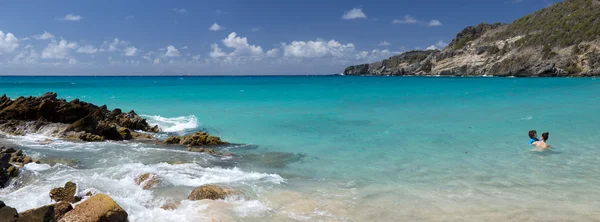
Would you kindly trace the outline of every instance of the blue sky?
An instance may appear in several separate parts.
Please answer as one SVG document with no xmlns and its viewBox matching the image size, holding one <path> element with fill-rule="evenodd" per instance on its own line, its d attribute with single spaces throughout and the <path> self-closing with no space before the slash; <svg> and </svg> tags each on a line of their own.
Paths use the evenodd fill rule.
<svg viewBox="0 0 600 222">
<path fill-rule="evenodd" d="M 107 0 L 101 1 L 1 0 L 0 5 L 0 75 L 159 75 L 186 74 L 211 75 L 254 74 L 338 74 L 348 65 L 377 61 L 408 50 L 444 47 L 463 28 L 483 22 L 509 22 L 559 1 L 557 0 L 434 0 L 424 1 L 402 0 L 284 0 L 156 1 L 128 0 Z"/>
</svg>

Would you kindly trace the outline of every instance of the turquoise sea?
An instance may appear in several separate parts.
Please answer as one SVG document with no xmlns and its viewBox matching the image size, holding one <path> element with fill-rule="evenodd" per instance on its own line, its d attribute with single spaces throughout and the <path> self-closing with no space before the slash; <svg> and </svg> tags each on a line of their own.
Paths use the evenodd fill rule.
<svg viewBox="0 0 600 222">
<path fill-rule="evenodd" d="M 134 111 L 161 127 L 160 137 L 203 130 L 235 144 L 224 148 L 237 155 L 233 158 L 221 158 L 158 145 L 129 142 L 79 143 L 56 140 L 48 145 L 40 145 L 40 141 L 48 138 L 43 132 L 21 136 L 0 135 L 0 143 L 18 146 L 37 158 L 73 158 L 79 160 L 78 166 L 30 164 L 21 169 L 21 175 L 10 187 L 0 190 L 0 199 L 21 211 L 50 203 L 47 191 L 70 180 L 78 183 L 80 192 L 91 190 L 111 195 L 128 213 L 131 221 L 444 221 L 600 221 L 600 80 L 592 78 L 468 78 L 414 77 L 282 76 L 179 77 L 0 77 L 0 93 L 13 98 L 20 96 L 38 96 L 51 91 L 68 100 L 78 99 L 100 105 Z M 221 201 L 183 201 L 179 209 L 169 211 L 159 208 L 165 203 L 185 199 L 193 187 L 215 182 L 244 191 L 245 196 Z M 549 144 L 554 148 L 546 152 L 534 152 L 528 145 L 527 131 L 550 132 Z M 161 178 L 160 186 L 152 190 L 143 190 L 132 181 L 143 172 L 153 172 Z M 180 160 L 186 164 L 172 164 Z"/>
</svg>

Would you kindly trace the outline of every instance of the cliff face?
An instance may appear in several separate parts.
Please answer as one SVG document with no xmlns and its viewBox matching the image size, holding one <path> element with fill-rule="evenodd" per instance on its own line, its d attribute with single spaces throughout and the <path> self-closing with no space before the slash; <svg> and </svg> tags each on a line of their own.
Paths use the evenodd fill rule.
<svg viewBox="0 0 600 222">
<path fill-rule="evenodd" d="M 506 76 L 593 76 L 600 75 L 600 0 L 566 0 L 517 20 L 511 24 L 481 24 L 466 28 L 457 35 L 444 50 L 410 51 L 379 62 L 347 67 L 344 72 L 345 75 L 483 75 Z"/>
</svg>

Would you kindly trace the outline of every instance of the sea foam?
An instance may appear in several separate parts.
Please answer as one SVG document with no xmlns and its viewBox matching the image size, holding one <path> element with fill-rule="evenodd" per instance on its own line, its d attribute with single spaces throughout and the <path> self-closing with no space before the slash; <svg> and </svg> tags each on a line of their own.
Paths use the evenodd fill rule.
<svg viewBox="0 0 600 222">
<path fill-rule="evenodd" d="M 156 115 L 139 115 L 147 119 L 148 123 L 151 125 L 158 125 L 162 132 L 173 133 L 182 133 L 189 129 L 194 129 L 198 127 L 198 121 L 195 115 L 183 116 L 169 118 Z"/>
</svg>

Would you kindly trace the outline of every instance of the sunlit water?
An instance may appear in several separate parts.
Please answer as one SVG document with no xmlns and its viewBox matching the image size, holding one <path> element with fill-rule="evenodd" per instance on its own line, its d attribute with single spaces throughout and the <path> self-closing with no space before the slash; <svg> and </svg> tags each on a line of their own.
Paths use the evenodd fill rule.
<svg viewBox="0 0 600 222">
<path fill-rule="evenodd" d="M 21 211 L 50 203 L 49 190 L 70 180 L 78 184 L 80 193 L 91 191 L 110 194 L 128 213 L 131 221 L 200 221 L 204 220 L 245 221 L 493 221 L 600 221 L 600 148 L 597 141 L 600 130 L 600 81 L 593 79 L 575 79 L 356 77 L 0 77 L 0 92 L 12 97 L 38 95 L 51 91 L 68 100 L 77 98 L 97 104 L 107 104 L 109 108 L 133 109 L 154 124 L 159 124 L 163 131 L 157 137 L 205 130 L 235 144 L 224 149 L 237 154 L 234 158 L 224 158 L 151 144 L 128 142 L 80 143 L 56 140 L 48 145 L 40 145 L 46 135 L 29 135 L 22 137 L 0 136 L 0 143 L 17 145 L 36 158 L 54 158 L 77 159 L 77 164 L 66 165 L 28 164 L 11 186 L 0 191 L 0 199 Z M 210 183 L 222 184 L 243 191 L 244 196 L 221 201 L 184 201 L 176 211 L 161 210 L 163 204 L 185 199 L 194 187 Z M 555 147 L 546 153 L 532 152 L 527 143 L 529 129 L 550 132 L 549 144 Z M 133 182 L 135 177 L 146 172 L 157 174 L 162 182 L 152 190 L 144 190 Z"/>
</svg>

